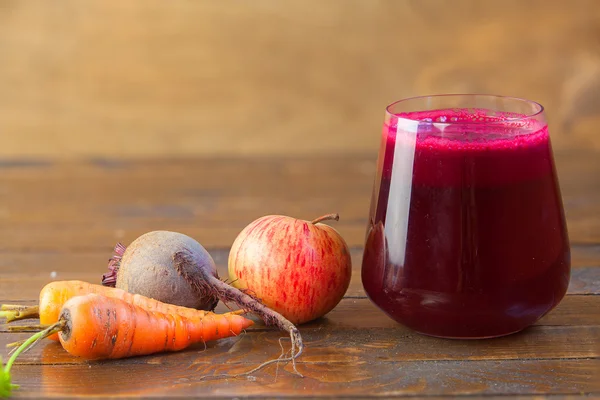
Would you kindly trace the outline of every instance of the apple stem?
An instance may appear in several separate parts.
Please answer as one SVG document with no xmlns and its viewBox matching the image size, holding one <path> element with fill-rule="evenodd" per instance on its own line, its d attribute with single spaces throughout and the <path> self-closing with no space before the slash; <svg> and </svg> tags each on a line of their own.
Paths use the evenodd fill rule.
<svg viewBox="0 0 600 400">
<path fill-rule="evenodd" d="M 339 214 L 335 213 L 331 213 L 333 214 L 327 214 L 317 218 L 310 222 L 314 225 L 323 221 L 332 220 L 339 221 Z"/>
</svg>

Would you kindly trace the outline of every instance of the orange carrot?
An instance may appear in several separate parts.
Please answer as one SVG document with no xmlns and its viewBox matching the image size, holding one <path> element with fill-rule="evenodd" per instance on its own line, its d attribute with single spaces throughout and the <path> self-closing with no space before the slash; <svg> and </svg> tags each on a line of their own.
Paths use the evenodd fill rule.
<svg viewBox="0 0 600 400">
<path fill-rule="evenodd" d="M 76 296 L 65 302 L 54 329 L 58 334 L 62 346 L 70 354 L 90 360 L 116 359 L 184 349 L 194 344 L 238 335 L 246 328 L 252 325 L 253 321 L 232 313 L 224 314 L 207 313 L 203 316 L 188 317 L 178 314 L 168 314 L 156 311 L 151 311 L 123 300 L 95 294 L 89 294 L 81 296 Z"/>
<path fill-rule="evenodd" d="M 73 297 L 64 303 L 57 322 L 19 343 L 4 368 L 0 358 L 0 397 L 8 397 L 17 386 L 11 383 L 10 369 L 18 356 L 29 349 L 41 340 L 53 334 L 58 334 L 60 342 L 64 349 L 72 355 L 90 360 L 118 359 L 164 352 L 172 352 L 182 350 L 195 344 L 238 335 L 254 322 L 234 312 L 223 314 L 217 314 L 210 312 L 196 314 L 189 317 L 178 314 L 171 314 L 148 310 L 121 299 L 95 294 L 87 294 Z M 204 376 L 200 378 L 240 377 L 251 374 L 271 364 L 284 361 L 294 361 L 294 357 L 281 357 L 267 361 L 248 371 L 238 374 Z M 15 343 L 6 345 L 12 347 Z"/>
<path fill-rule="evenodd" d="M 70 354 L 91 360 L 98 359 L 112 359 L 151 354 L 161 352 L 182 350 L 193 344 L 237 335 L 254 323 L 240 315 L 207 313 L 202 317 L 187 317 L 180 314 L 169 314 L 157 311 L 151 311 L 123 300 L 94 294 L 70 298 L 62 308 L 58 322 L 62 327 L 59 336 L 61 344 Z"/>
<path fill-rule="evenodd" d="M 17 320 L 39 315 L 41 325 L 50 325 L 56 323 L 58 320 L 59 313 L 66 301 L 76 296 L 88 294 L 99 294 L 108 297 L 120 299 L 146 309 L 148 311 L 156 311 L 169 314 L 178 314 L 192 319 L 204 316 L 210 312 L 206 311 L 193 309 L 160 302 L 156 300 L 137 294 L 133 294 L 123 290 L 115 288 L 92 284 L 87 282 L 75 280 L 69 281 L 56 281 L 48 284 L 40 291 L 39 300 L 39 306 L 35 307 L 9 306 L 14 308 L 13 313 L 9 318 L 7 314 L 7 320 Z M 52 334 L 48 339 L 58 341 L 58 335 Z"/>
</svg>

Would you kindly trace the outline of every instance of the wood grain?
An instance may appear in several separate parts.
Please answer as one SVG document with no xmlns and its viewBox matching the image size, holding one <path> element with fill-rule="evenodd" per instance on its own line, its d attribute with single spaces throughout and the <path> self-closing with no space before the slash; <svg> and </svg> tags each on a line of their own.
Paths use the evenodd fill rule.
<svg viewBox="0 0 600 400">
<path fill-rule="evenodd" d="M 208 365 L 167 367 L 159 363 L 146 365 L 142 368 L 135 364 L 119 363 L 108 365 L 33 365 L 18 365 L 14 372 L 14 381 L 22 385 L 20 392 L 25 396 L 58 396 L 62 397 L 119 395 L 124 396 L 184 396 L 235 397 L 241 394 L 251 397 L 279 396 L 326 397 L 336 396 L 347 397 L 368 397 L 376 393 L 382 397 L 421 396 L 437 396 L 440 392 L 449 395 L 522 395 L 569 394 L 573 395 L 598 394 L 600 389 L 598 375 L 600 368 L 600 359 L 585 360 L 529 360 L 491 361 L 457 361 L 443 362 L 435 361 L 376 363 L 367 369 L 365 363 L 299 364 L 298 369 L 305 377 L 301 378 L 291 374 L 289 366 L 280 369 L 276 377 L 274 367 L 267 373 L 246 378 L 219 380 L 200 380 L 201 376 L 217 373 L 239 373 L 247 370 L 248 365 Z"/>
<path fill-rule="evenodd" d="M 574 326 L 536 326 L 519 333 L 500 338 L 485 340 L 447 340 L 420 335 L 398 324 L 393 327 L 364 327 L 360 328 L 336 323 L 335 315 L 317 324 L 299 327 L 306 347 L 299 361 L 303 363 L 360 363 L 366 366 L 382 361 L 465 360 L 583 359 L 600 358 L 600 347 L 597 342 L 600 335 L 600 325 Z M 196 346 L 190 350 L 174 353 L 132 358 L 127 360 L 99 362 L 108 365 L 123 363 L 145 364 L 158 362 L 165 365 L 198 364 L 257 364 L 278 357 L 280 352 L 278 340 L 287 334 L 268 328 L 261 329 L 259 324 L 238 337 Z M 17 363 L 45 363 L 41 354 L 51 354 L 53 364 L 65 364 L 85 362 L 68 354 L 56 342 L 44 341 L 20 357 Z M 12 333 L 0 335 L 0 348 L 5 348 L 6 344 L 28 338 L 32 333 Z M 289 351 L 289 346 L 283 342 L 285 349 Z"/>
<path fill-rule="evenodd" d="M 399 324 L 387 316 L 368 299 L 364 298 L 344 298 L 336 308 L 329 313 L 325 317 L 301 326 L 302 329 L 324 326 L 328 329 L 334 330 L 338 329 L 387 328 L 398 328 Z M 555 309 L 535 324 L 539 326 L 600 326 L 600 296 L 578 295 L 567 295 Z M 32 305 L 37 304 L 37 300 L 28 300 L 0 299 L 0 304 L 19 304 Z M 26 325 L 38 322 L 37 320 L 14 321 L 11 325 Z M 227 311 L 226 307 L 220 302 L 215 312 L 222 313 Z M 257 320 L 257 325 L 248 329 L 250 331 L 262 329 L 262 325 Z M 9 324 L 1 324 L 0 332 L 7 333 Z M 17 341 L 10 338 L 6 341 Z M 355 318 L 358 314 L 361 318 Z"/>
<path fill-rule="evenodd" d="M 86 251 L 109 250 L 116 241 L 130 242 L 146 231 L 160 229 L 180 231 L 195 238 L 207 247 L 228 248 L 241 230 L 254 219 L 267 214 L 283 214 L 309 220 L 334 211 L 340 214 L 340 221 L 334 224 L 350 246 L 363 246 L 375 165 L 373 157 L 348 155 L 327 157 L 252 158 L 169 160 L 150 160 L 139 162 L 116 162 L 108 166 L 94 162 L 53 163 L 38 165 L 8 165 L 0 176 L 0 251 Z M 600 159 L 594 152 L 557 153 L 557 162 L 571 241 L 575 244 L 600 244 L 600 185 L 597 177 L 600 172 Z"/>
<path fill-rule="evenodd" d="M 309 219 L 333 210 L 342 213 L 342 220 L 335 225 L 351 245 L 353 279 L 345 298 L 328 316 L 300 327 L 307 348 L 297 364 L 305 379 L 292 375 L 291 365 L 270 368 L 248 379 L 200 380 L 206 374 L 243 372 L 261 362 L 279 356 L 279 339 L 285 335 L 258 322 L 245 334 L 173 354 L 161 354 L 111 362 L 86 362 L 68 355 L 58 344 L 43 342 L 20 357 L 13 371 L 13 380 L 23 385 L 17 393 L 24 397 L 130 396 L 263 397 L 451 397 L 564 396 L 600 395 L 600 210 L 600 158 L 592 151 L 560 151 L 556 155 L 572 244 L 573 270 L 568 293 L 558 307 L 527 330 L 503 338 L 473 341 L 445 340 L 419 335 L 389 319 L 366 298 L 360 279 L 363 235 L 374 164 L 372 156 L 360 155 L 293 157 L 245 157 L 141 161 L 102 159 L 73 162 L 22 159 L 0 162 L 0 303 L 35 303 L 41 286 L 54 279 L 79 279 L 98 282 L 116 241 L 128 243 L 138 235 L 152 229 L 176 229 L 200 239 L 214 257 L 221 276 L 225 278 L 229 244 L 242 227 L 258 216 L 278 212 Z M 0 350 L 8 343 L 27 337 L 31 333 L 14 333 L 0 327 Z M 218 312 L 226 311 L 221 303 Z"/>
<path fill-rule="evenodd" d="M 220 2 L 175 0 L 91 1 L 62 0 L 58 3 L 5 1 L 0 6 L 0 157 L 29 156 L 67 157 L 108 156 L 142 157 L 146 156 L 346 153 L 368 150 L 376 153 L 384 106 L 403 97 L 448 92 L 487 92 L 531 98 L 545 104 L 557 147 L 587 146 L 599 148 L 600 101 L 597 93 L 600 87 L 600 14 L 597 0 L 526 0 L 489 1 L 453 0 L 451 5 L 434 0 L 330 0 L 327 4 L 314 0 L 282 4 L 274 0 L 254 2 L 234 1 L 234 6 Z"/>
<path fill-rule="evenodd" d="M 71 255 L 61 255 L 38 253 L 23 257 L 0 253 L 0 266 L 2 270 L 0 277 L 0 292 L 3 298 L 15 300 L 36 298 L 43 286 L 52 281 L 61 280 L 81 280 L 93 283 L 100 284 L 102 275 L 106 270 L 107 259 L 111 254 L 91 256 L 87 254 Z M 583 266 L 572 268 L 568 294 L 600 294 L 600 268 L 597 264 L 591 267 Z M 361 271 L 362 249 L 355 249 L 352 253 L 353 268 L 350 285 L 346 293 L 346 297 L 366 297 L 361 280 Z M 209 249 L 210 254 L 217 256 L 217 270 L 221 279 L 228 279 L 226 251 Z"/>
</svg>

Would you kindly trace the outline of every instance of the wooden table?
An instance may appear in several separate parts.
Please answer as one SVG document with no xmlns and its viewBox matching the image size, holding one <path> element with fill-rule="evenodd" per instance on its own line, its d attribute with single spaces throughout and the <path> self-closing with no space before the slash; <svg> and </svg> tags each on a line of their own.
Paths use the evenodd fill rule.
<svg viewBox="0 0 600 400">
<path fill-rule="evenodd" d="M 330 212 L 339 212 L 342 220 L 334 224 L 351 246 L 354 266 L 352 284 L 340 305 L 323 319 L 300 327 L 307 347 L 297 366 L 304 378 L 292 374 L 290 365 L 267 369 L 249 378 L 201 381 L 199 376 L 216 372 L 241 372 L 279 354 L 278 338 L 283 334 L 258 324 L 246 334 L 182 352 L 108 362 L 85 362 L 69 355 L 56 343 L 42 343 L 21 357 L 13 369 L 13 381 L 22 385 L 15 395 L 19 397 L 131 396 L 274 397 L 352 396 L 357 397 L 445 396 L 568 395 L 600 394 L 600 154 L 580 151 L 556 153 L 572 246 L 573 273 L 569 292 L 559 307 L 525 332 L 498 339 L 478 341 L 451 341 L 421 336 L 395 323 L 370 303 L 361 286 L 359 269 L 375 160 L 372 154 L 306 158 L 253 158 L 126 161 L 96 159 L 78 162 L 49 162 L 41 160 L 0 161 L 0 302 L 33 304 L 41 287 L 52 280 L 80 279 L 98 283 L 115 242 L 128 243 L 146 231 L 161 229 L 179 231 L 195 237 L 208 248 L 225 277 L 228 248 L 241 229 L 258 216 L 280 213 L 308 219 Z M 2 326 L 0 346 L 27 337 L 27 333 L 10 333 Z"/>
</svg>

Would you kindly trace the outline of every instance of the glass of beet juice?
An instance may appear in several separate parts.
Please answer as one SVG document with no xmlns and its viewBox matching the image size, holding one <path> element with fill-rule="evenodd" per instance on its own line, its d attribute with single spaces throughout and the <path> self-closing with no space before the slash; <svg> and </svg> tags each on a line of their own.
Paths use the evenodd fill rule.
<svg viewBox="0 0 600 400">
<path fill-rule="evenodd" d="M 371 204 L 362 265 L 362 281 L 368 297 L 394 320 L 422 334 L 448 338 L 490 338 L 517 332 L 531 325 L 555 307 L 565 295 L 570 277 L 570 249 L 563 208 L 544 109 L 540 104 L 522 99 L 489 95 L 438 95 L 401 100 L 387 107 Z"/>
</svg>

